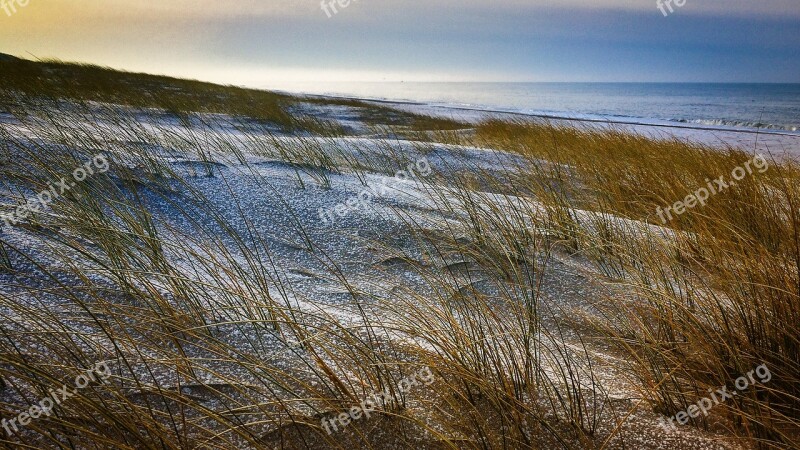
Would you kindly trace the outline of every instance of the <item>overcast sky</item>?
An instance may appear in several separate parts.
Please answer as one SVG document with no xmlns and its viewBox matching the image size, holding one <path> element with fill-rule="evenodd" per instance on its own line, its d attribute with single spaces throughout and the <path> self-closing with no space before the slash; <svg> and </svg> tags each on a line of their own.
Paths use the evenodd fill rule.
<svg viewBox="0 0 800 450">
<path fill-rule="evenodd" d="M 119 68 L 270 88 L 289 81 L 371 80 L 442 81 L 653 81 L 800 82 L 800 0 L 689 0 L 666 18 L 652 0 L 357 0 L 328 17 L 317 0 L 32 0 L 9 16 L 0 8 L 0 52 L 22 56 L 91 62 Z"/>
</svg>

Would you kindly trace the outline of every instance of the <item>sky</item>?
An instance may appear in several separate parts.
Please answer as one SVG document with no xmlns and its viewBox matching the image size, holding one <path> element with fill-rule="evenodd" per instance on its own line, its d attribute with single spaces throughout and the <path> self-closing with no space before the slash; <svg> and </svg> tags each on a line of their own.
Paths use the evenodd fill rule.
<svg viewBox="0 0 800 450">
<path fill-rule="evenodd" d="M 348 5 L 323 8 L 319 0 L 26 0 L 0 0 L 0 52 L 27 58 L 51 58 L 92 63 L 122 69 L 179 76 L 237 85 L 278 88 L 296 82 L 341 81 L 496 81 L 800 82 L 800 0 L 685 0 L 684 6 L 657 7 L 657 0 L 353 0 Z"/>
</svg>

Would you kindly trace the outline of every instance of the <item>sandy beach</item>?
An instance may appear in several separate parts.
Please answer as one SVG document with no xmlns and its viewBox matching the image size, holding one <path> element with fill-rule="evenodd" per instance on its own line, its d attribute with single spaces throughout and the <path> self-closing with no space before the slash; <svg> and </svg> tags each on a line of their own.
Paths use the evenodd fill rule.
<svg viewBox="0 0 800 450">
<path fill-rule="evenodd" d="M 797 138 L 776 132 L 759 134 L 636 125 L 551 121 L 460 109 L 248 93 L 287 114 L 278 122 L 234 114 L 135 106 L 65 90 L 49 100 L 19 92 L 3 98 L 7 109 L 0 116 L 3 173 L 0 290 L 3 332 L 10 344 L 1 353 L 6 440 L 41 445 L 48 433 L 83 434 L 117 445 L 123 440 L 113 429 L 136 417 L 148 428 L 217 448 L 388 448 L 400 439 L 402 448 L 470 448 L 511 438 L 513 448 L 748 448 L 729 424 L 748 407 L 735 402 L 705 401 L 681 387 L 665 386 L 653 371 L 670 366 L 688 376 L 710 356 L 689 356 L 706 344 L 678 322 L 730 320 L 722 312 L 675 307 L 686 300 L 697 308 L 725 297 L 731 312 L 742 306 L 740 275 L 725 278 L 730 256 L 700 266 L 675 257 L 675 252 L 699 252 L 690 258 L 716 258 L 695 246 L 718 240 L 717 222 L 702 222 L 702 217 L 741 211 L 728 192 L 707 192 L 695 210 L 676 204 L 668 222 L 658 223 L 655 208 L 685 191 L 686 179 L 650 198 L 652 173 L 685 162 L 719 171 L 754 151 L 781 149 L 793 157 Z M 783 386 L 777 361 L 742 360 L 742 369 L 752 369 L 742 395 Z M 780 188 L 776 159 L 768 158 L 735 188 L 768 195 Z M 670 393 L 703 406 L 707 422 L 688 424 L 679 409 L 667 409 L 657 395 Z M 230 88 L 165 80 L 188 106 L 197 92 L 224 99 Z M 652 334 L 668 324 L 692 342 L 684 353 Z M 611 199 L 593 193 L 637 189 L 644 209 Z M 698 315 L 648 323 L 665 306 Z M 690 266 L 719 278 L 713 288 L 680 271 Z M 65 387 L 57 405 L 38 394 L 54 383 Z M 102 367 L 102 383 L 86 381 L 83 367 Z M 715 243 L 747 268 L 734 243 Z M 176 431 L 167 431 L 177 407 L 187 422 Z M 724 376 L 702 381 L 709 388 L 738 381 Z M 514 417 L 523 429 L 511 432 L 499 424 Z M 644 171 L 614 173 L 616 163 Z M 241 103 L 222 103 L 215 108 L 237 111 Z M 658 369 L 648 366 L 648 357 L 664 359 Z M 481 438 L 469 431 L 473 425 L 489 434 Z M 753 263 L 772 259 L 764 249 Z M 694 362 L 672 366 L 672 357 Z M 424 384 L 410 375 L 425 373 Z"/>
</svg>

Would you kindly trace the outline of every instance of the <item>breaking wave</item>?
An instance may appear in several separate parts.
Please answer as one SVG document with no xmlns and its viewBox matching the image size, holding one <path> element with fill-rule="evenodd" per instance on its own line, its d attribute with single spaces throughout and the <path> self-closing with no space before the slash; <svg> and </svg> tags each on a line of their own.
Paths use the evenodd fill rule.
<svg viewBox="0 0 800 450">
<path fill-rule="evenodd" d="M 759 122 L 738 121 L 732 120 L 724 120 L 716 119 L 712 120 L 698 119 L 696 120 L 678 120 L 679 122 L 713 126 L 742 127 L 750 128 L 787 131 L 796 132 L 800 129 L 800 125 L 784 125 Z"/>
</svg>

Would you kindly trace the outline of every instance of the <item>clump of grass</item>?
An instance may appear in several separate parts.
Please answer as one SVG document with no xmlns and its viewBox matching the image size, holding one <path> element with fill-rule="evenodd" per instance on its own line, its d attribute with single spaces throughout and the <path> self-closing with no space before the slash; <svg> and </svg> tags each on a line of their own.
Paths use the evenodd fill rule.
<svg viewBox="0 0 800 450">
<path fill-rule="evenodd" d="M 273 123 L 290 130 L 298 128 L 300 124 L 296 118 L 286 112 L 286 107 L 294 103 L 294 99 L 289 96 L 270 92 L 169 77 L 119 71 L 108 68 L 85 64 L 71 64 L 53 60 L 37 62 L 20 59 L 0 61 L 0 70 L 3 74 L 3 91 L 31 97 L 86 102 L 102 102 L 142 108 L 155 108 L 179 115 L 190 113 L 217 113 L 241 116 Z"/>
<path fill-rule="evenodd" d="M 548 173 L 558 187 L 542 190 L 541 199 L 567 189 L 566 202 L 549 202 L 567 214 L 579 208 L 590 212 L 582 227 L 590 231 L 582 248 L 615 261 L 615 276 L 633 284 L 641 303 L 616 305 L 631 312 L 613 314 L 620 322 L 606 325 L 630 353 L 641 387 L 660 412 L 670 416 L 709 394 L 707 389 L 731 386 L 734 380 L 764 363 L 774 373 L 772 380 L 719 407 L 731 421 L 728 429 L 744 434 L 757 446 L 778 447 L 798 442 L 800 395 L 800 340 L 800 248 L 798 242 L 797 204 L 800 169 L 794 162 L 769 159 L 770 169 L 763 173 L 756 172 L 710 199 L 706 206 L 693 209 L 663 225 L 656 212 L 724 175 L 729 181 L 732 170 L 754 157 L 738 149 L 720 150 L 670 139 L 655 140 L 610 130 L 568 128 L 552 124 L 490 121 L 477 127 L 477 142 L 558 164 Z M 607 222 L 610 214 L 652 223 L 665 228 L 638 227 L 631 233 L 631 227 Z M 602 218 L 602 229 L 597 227 L 598 218 Z"/>
</svg>

